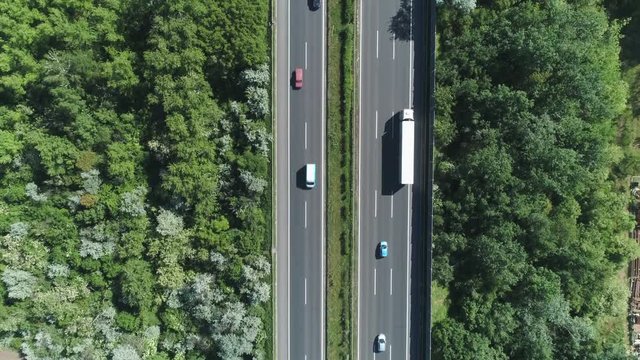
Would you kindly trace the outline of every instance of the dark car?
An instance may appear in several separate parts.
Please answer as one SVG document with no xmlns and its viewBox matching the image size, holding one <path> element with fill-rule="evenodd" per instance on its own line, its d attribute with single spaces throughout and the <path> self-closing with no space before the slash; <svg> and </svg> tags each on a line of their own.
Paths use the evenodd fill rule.
<svg viewBox="0 0 640 360">
<path fill-rule="evenodd" d="M 310 6 L 311 10 L 318 10 L 320 7 L 320 0 L 310 0 Z"/>
</svg>

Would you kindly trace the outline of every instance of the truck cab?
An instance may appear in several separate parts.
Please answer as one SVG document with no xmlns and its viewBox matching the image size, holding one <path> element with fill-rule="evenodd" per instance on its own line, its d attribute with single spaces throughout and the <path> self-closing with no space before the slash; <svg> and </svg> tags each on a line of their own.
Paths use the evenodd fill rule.
<svg viewBox="0 0 640 360">
<path fill-rule="evenodd" d="M 402 120 L 414 120 L 414 113 L 413 109 L 403 109 L 402 114 Z"/>
</svg>

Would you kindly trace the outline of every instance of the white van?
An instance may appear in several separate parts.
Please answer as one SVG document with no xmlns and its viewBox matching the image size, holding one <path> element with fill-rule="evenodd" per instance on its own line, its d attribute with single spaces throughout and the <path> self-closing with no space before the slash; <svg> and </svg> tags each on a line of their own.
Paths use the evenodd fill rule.
<svg viewBox="0 0 640 360">
<path fill-rule="evenodd" d="M 306 164 L 305 179 L 305 181 L 306 187 L 310 189 L 315 187 L 316 181 L 316 165 L 314 164 L 308 163 L 310 164 Z"/>
</svg>

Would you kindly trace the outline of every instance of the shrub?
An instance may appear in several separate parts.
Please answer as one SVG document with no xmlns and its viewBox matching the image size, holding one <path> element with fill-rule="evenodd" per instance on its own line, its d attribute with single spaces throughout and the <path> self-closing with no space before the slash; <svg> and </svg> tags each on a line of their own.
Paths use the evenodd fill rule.
<svg viewBox="0 0 640 360">
<path fill-rule="evenodd" d="M 94 206 L 97 202 L 99 198 L 95 195 L 91 194 L 84 194 L 80 196 L 79 204 L 86 208 L 90 208 Z"/>
<path fill-rule="evenodd" d="M 39 202 L 43 202 L 47 200 L 47 195 L 38 193 L 38 187 L 35 183 L 31 182 L 25 186 L 25 192 L 27 196 L 28 197 L 34 201 Z"/>
<path fill-rule="evenodd" d="M 98 161 L 98 156 L 95 152 L 91 151 L 82 151 L 78 154 L 78 158 L 76 160 L 76 166 L 84 172 L 90 171 Z"/>
<path fill-rule="evenodd" d="M 269 95 L 267 90 L 265 88 L 250 86 L 245 91 L 245 95 L 247 99 L 247 105 L 251 114 L 255 117 L 261 119 L 269 115 L 270 107 Z"/>
<path fill-rule="evenodd" d="M 126 331 L 130 332 L 134 332 L 139 328 L 140 324 L 140 320 L 137 316 L 132 314 L 128 312 L 120 311 L 116 316 L 115 320 L 118 327 Z"/>
<path fill-rule="evenodd" d="M 145 207 L 145 197 L 147 192 L 146 188 L 142 186 L 138 186 L 137 188 L 131 191 L 124 193 L 121 197 L 122 201 L 121 202 L 120 210 L 130 215 L 135 216 L 141 216 L 146 214 Z"/>
<path fill-rule="evenodd" d="M 50 264 L 48 268 L 47 276 L 51 279 L 53 279 L 59 277 L 67 277 L 69 274 L 69 268 L 67 265 L 61 264 Z"/>
<path fill-rule="evenodd" d="M 113 350 L 112 355 L 112 360 L 139 360 L 141 359 L 135 348 L 130 345 L 119 345 Z"/>
<path fill-rule="evenodd" d="M 93 169 L 89 171 L 81 173 L 81 176 L 83 180 L 83 186 L 84 190 L 90 194 L 97 194 L 102 183 L 102 182 L 99 176 L 100 175 L 99 170 Z"/>
<path fill-rule="evenodd" d="M 179 216 L 168 210 L 161 209 L 157 217 L 158 224 L 156 230 L 160 235 L 167 236 L 173 236 L 177 235 L 182 231 L 184 226 L 182 217 Z"/>
<path fill-rule="evenodd" d="M 30 227 L 28 224 L 21 222 L 17 222 L 12 224 L 11 223 L 10 229 L 9 236 L 15 239 L 21 239 L 25 238 L 28 234 Z"/>
<path fill-rule="evenodd" d="M 30 272 L 8 268 L 3 272 L 2 279 L 7 288 L 9 298 L 21 300 L 31 297 L 36 287 L 37 279 Z"/>
<path fill-rule="evenodd" d="M 267 87 L 270 82 L 270 74 L 268 64 L 265 63 L 258 66 L 255 70 L 251 69 L 248 69 L 242 72 L 241 76 L 246 86 L 252 86 Z"/>
</svg>

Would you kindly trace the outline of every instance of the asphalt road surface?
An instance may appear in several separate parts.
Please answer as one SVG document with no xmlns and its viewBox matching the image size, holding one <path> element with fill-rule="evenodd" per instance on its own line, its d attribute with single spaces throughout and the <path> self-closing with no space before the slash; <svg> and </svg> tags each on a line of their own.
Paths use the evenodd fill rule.
<svg viewBox="0 0 640 360">
<path fill-rule="evenodd" d="M 276 155 L 276 288 L 276 350 L 278 359 L 324 359 L 325 333 L 325 268 L 325 221 L 324 210 L 325 188 L 325 33 L 325 5 L 323 0 L 320 10 L 311 11 L 308 1 L 277 0 L 276 7 Z M 316 163 L 317 171 L 316 186 L 312 190 L 304 187 L 304 166 L 309 163 Z M 304 83 L 302 89 L 292 89 L 292 74 L 295 68 L 304 68 Z"/>
<path fill-rule="evenodd" d="M 358 359 L 426 359 L 423 341 L 428 325 L 424 323 L 425 299 L 424 258 L 425 248 L 425 172 L 422 165 L 426 157 L 426 134 L 424 96 L 425 69 L 424 14 L 425 4 L 421 1 L 399 0 L 361 1 L 360 55 L 359 200 L 358 337 Z M 400 112 L 405 108 L 414 108 L 416 125 L 416 149 L 415 147 L 415 185 L 400 185 L 399 180 L 399 132 Z M 375 353 L 374 342 L 379 333 L 386 334 L 387 348 L 384 353 Z M 377 246 L 383 239 L 390 245 L 388 258 L 377 258 Z"/>
</svg>

